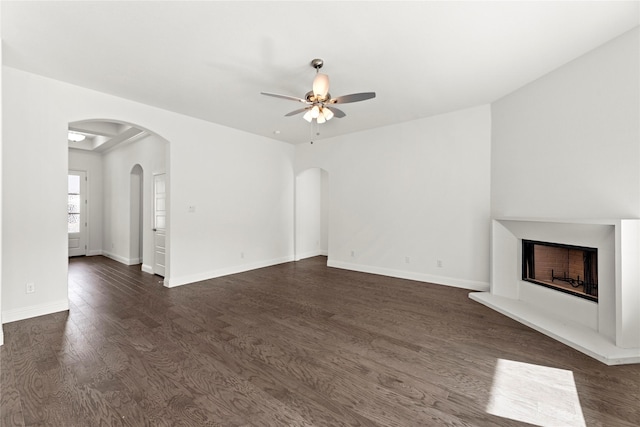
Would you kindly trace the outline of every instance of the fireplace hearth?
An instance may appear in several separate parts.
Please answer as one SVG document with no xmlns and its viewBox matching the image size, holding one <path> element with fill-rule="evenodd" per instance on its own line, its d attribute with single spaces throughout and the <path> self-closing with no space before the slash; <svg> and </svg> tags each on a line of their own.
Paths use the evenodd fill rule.
<svg viewBox="0 0 640 427">
<path fill-rule="evenodd" d="M 583 247 L 556 243 L 527 240 L 522 239 L 522 280 L 596 302 L 598 301 L 597 248 Z"/>
</svg>

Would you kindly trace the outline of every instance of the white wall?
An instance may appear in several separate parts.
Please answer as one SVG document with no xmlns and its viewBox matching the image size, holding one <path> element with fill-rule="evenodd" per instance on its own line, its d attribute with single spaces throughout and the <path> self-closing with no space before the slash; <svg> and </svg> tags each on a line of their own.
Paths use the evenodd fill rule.
<svg viewBox="0 0 640 427">
<path fill-rule="evenodd" d="M 87 255 L 102 255 L 103 243 L 103 184 L 102 159 L 100 154 L 76 149 L 69 149 L 69 162 L 68 169 L 73 170 L 86 171 L 87 177 L 87 198 L 88 212 Z"/>
<path fill-rule="evenodd" d="M 488 289 L 489 264 L 488 253 L 490 224 L 489 217 L 490 127 L 490 107 L 486 105 L 433 117 L 296 146 L 296 171 L 302 171 L 311 167 L 322 167 L 329 174 L 329 265 L 351 269 L 482 290 Z M 437 260 L 442 260 L 442 267 L 437 267 Z"/>
<path fill-rule="evenodd" d="M 294 199 L 293 146 L 226 128 L 218 127 L 215 134 L 211 134 L 212 125 L 202 122 L 202 126 L 191 128 L 184 149 L 174 151 L 174 142 L 170 140 L 171 207 L 170 222 L 172 285 L 185 283 L 293 260 Z M 188 206 L 193 206 L 196 212 L 188 213 Z M 177 230 L 179 241 L 174 239 Z"/>
<path fill-rule="evenodd" d="M 138 223 L 131 224 L 131 172 L 135 165 L 140 165 L 143 171 L 142 183 L 144 187 L 142 211 L 143 219 L 143 239 L 142 246 L 143 258 L 142 263 L 146 266 L 153 266 L 153 175 L 168 172 L 166 167 L 168 150 L 168 142 L 154 134 L 140 140 L 120 146 L 103 154 L 104 197 L 104 244 L 103 253 L 107 256 L 129 265 L 140 263 L 137 244 L 132 246 L 132 233 L 138 235 Z"/>
<path fill-rule="evenodd" d="M 640 218 L 640 169 L 639 30 L 636 28 L 503 98 L 492 104 L 492 177 L 491 192 L 492 214 L 496 217 L 582 218 Z"/>
<path fill-rule="evenodd" d="M 293 259 L 293 158 L 294 148 L 290 145 L 116 97 L 78 87 L 4 66 L 3 73 L 3 190 L 2 313 L 4 322 L 67 309 L 67 254 L 66 201 L 68 160 L 67 131 L 69 122 L 90 119 L 122 120 L 152 131 L 169 141 L 170 205 L 169 229 L 170 267 L 169 286 Z M 29 280 L 35 283 L 36 293 L 25 295 L 25 285 Z M 186 208 L 192 204 L 197 211 L 190 215 Z"/>
<path fill-rule="evenodd" d="M 67 309 L 68 303 L 66 282 L 68 241 L 65 220 L 68 165 L 67 128 L 70 119 L 64 115 L 62 105 L 72 102 L 73 96 L 64 100 L 68 95 L 61 88 L 35 76 L 18 73 L 6 66 L 3 70 L 3 202 L 2 275 L 2 285 L 3 323 L 14 320 Z M 30 282 L 35 285 L 35 293 L 25 294 L 25 285 Z M 55 100 L 61 101 L 57 106 Z"/>
</svg>

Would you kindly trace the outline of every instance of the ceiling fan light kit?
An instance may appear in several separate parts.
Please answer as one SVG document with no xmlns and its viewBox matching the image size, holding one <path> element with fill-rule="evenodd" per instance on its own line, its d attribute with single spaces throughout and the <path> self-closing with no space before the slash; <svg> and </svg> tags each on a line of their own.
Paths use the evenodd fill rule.
<svg viewBox="0 0 640 427">
<path fill-rule="evenodd" d="M 285 114 L 286 117 L 304 113 L 303 119 L 311 123 L 315 119 L 317 124 L 322 124 L 334 117 L 341 118 L 347 115 L 333 105 L 363 101 L 369 99 L 375 98 L 375 92 L 368 92 L 345 95 L 333 99 L 329 93 L 329 76 L 318 71 L 325 65 L 323 59 L 313 59 L 310 64 L 317 72 L 312 84 L 312 90 L 306 93 L 304 98 L 299 98 L 292 96 L 263 92 L 261 94 L 278 98 L 300 102 L 307 105 L 305 107 Z"/>
</svg>

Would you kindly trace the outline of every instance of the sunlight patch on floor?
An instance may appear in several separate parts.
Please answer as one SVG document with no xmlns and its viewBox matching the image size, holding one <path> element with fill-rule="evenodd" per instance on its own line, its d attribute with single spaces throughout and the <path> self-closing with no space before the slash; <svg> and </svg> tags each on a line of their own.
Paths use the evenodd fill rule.
<svg viewBox="0 0 640 427">
<path fill-rule="evenodd" d="M 524 422 L 540 426 L 586 427 L 572 371 L 513 361 L 498 359 L 494 376 L 490 399 L 486 409 L 487 413 L 501 417 Z"/>
</svg>

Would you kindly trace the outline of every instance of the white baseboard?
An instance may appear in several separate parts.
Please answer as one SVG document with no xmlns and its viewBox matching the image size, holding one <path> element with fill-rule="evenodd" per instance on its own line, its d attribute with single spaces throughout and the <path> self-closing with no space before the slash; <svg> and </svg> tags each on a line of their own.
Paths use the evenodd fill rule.
<svg viewBox="0 0 640 427">
<path fill-rule="evenodd" d="M 153 267 L 149 265 L 143 264 L 142 263 L 141 270 L 141 271 L 146 272 L 144 273 L 154 274 Z"/>
<path fill-rule="evenodd" d="M 308 258 L 322 255 L 322 251 L 318 249 L 319 250 L 308 251 L 303 253 L 297 254 L 296 253 L 296 258 L 295 260 L 297 261 Z"/>
<path fill-rule="evenodd" d="M 87 252 L 87 256 L 96 256 L 103 255 L 103 251 L 101 250 L 90 250 Z"/>
<path fill-rule="evenodd" d="M 465 279 L 461 279 L 400 270 L 390 269 L 381 267 L 357 264 L 343 262 L 329 259 L 326 266 L 337 268 L 392 277 L 442 285 L 478 291 L 488 291 L 490 287 L 488 282 L 473 281 Z"/>
<path fill-rule="evenodd" d="M 129 259 L 113 253 L 105 251 L 102 251 L 102 255 L 121 263 L 127 265 L 136 265 L 141 263 L 141 260 L 138 258 Z"/>
<path fill-rule="evenodd" d="M 245 264 L 238 265 L 187 276 L 177 277 L 165 278 L 165 286 L 170 288 L 197 282 L 214 278 L 248 271 L 288 262 L 294 261 L 293 256 L 287 256 L 285 257 Z"/>
<path fill-rule="evenodd" d="M 4 338 L 2 325 L 0 323 L 0 345 L 1 347 L 4 343 Z"/>
<path fill-rule="evenodd" d="M 69 301 L 67 299 L 54 302 L 42 304 L 11 310 L 2 310 L 2 323 L 7 323 L 26 319 L 69 310 Z"/>
<path fill-rule="evenodd" d="M 109 258 L 126 265 L 128 265 L 127 262 L 128 260 L 125 258 L 107 251 L 103 251 L 102 255 Z"/>
</svg>

